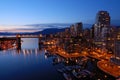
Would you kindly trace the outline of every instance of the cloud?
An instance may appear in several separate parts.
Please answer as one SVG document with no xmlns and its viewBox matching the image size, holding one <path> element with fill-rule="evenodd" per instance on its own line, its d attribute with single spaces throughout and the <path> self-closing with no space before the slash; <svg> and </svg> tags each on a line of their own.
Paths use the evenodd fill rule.
<svg viewBox="0 0 120 80">
<path fill-rule="evenodd" d="M 38 29 L 31 26 L 18 26 L 14 25 L 16 26 L 12 25 L 13 26 L 9 25 L 3 25 L 1 26 L 0 27 L 0 32 L 33 32 L 40 31 L 40 28 L 38 31 Z"/>
<path fill-rule="evenodd" d="M 32 24 L 30 25 L 1 25 L 0 28 L 0 32 L 34 32 L 41 31 L 48 28 L 63 28 L 68 27 L 71 25 L 69 24 Z"/>
</svg>

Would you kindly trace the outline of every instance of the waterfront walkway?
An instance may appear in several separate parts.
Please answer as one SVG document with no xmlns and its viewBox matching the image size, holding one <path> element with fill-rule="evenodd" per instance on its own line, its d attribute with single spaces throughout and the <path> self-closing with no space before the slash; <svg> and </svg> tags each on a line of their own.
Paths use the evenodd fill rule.
<svg viewBox="0 0 120 80">
<path fill-rule="evenodd" d="M 78 53 L 72 53 L 70 54 L 61 49 L 59 49 L 56 53 L 61 56 L 65 58 L 74 58 L 82 56 L 87 56 L 87 54 L 80 53 L 82 54 Z"/>
<path fill-rule="evenodd" d="M 109 61 L 101 60 L 103 61 L 99 61 L 97 64 L 98 68 L 107 73 L 117 78 L 118 77 L 120 76 L 120 66 L 116 65 L 117 64 L 112 63 Z"/>
</svg>

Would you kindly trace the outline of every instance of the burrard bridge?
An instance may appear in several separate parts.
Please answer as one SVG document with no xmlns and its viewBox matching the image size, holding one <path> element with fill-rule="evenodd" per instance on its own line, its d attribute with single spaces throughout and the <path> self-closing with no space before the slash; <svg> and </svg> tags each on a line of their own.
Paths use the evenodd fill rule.
<svg viewBox="0 0 120 80">
<path fill-rule="evenodd" d="M 16 49 L 21 49 L 21 38 L 38 38 L 38 44 L 40 49 L 43 37 L 42 34 L 38 35 L 21 35 L 17 34 L 19 35 L 8 37 L 0 37 L 0 41 L 5 41 L 10 40 L 8 41 L 13 40 L 16 42 Z"/>
</svg>

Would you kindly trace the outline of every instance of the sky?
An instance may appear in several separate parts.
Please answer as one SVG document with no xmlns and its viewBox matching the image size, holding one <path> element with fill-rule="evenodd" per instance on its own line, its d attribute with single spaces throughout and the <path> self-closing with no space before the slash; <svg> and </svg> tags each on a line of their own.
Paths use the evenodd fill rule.
<svg viewBox="0 0 120 80">
<path fill-rule="evenodd" d="M 0 0 L 0 31 L 3 31 L 7 29 L 7 30 L 12 29 L 20 28 L 21 27 L 27 29 L 25 28 L 29 28 L 29 26 L 24 26 L 22 25 L 33 24 L 38 24 L 55 23 L 72 23 L 81 22 L 89 24 L 94 24 L 95 22 L 96 13 L 101 10 L 104 10 L 109 12 L 112 20 L 113 22 L 118 21 L 120 21 L 120 8 L 119 3 L 120 5 L 120 0 Z"/>
</svg>

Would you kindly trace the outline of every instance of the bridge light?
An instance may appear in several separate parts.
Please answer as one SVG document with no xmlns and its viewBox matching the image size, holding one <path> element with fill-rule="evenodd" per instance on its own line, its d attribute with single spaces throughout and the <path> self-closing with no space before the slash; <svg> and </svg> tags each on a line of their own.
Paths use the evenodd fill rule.
<svg viewBox="0 0 120 80">
<path fill-rule="evenodd" d="M 39 37 L 42 37 L 42 34 L 40 34 Z"/>
<path fill-rule="evenodd" d="M 20 37 L 20 34 L 17 34 L 16 37 Z"/>
</svg>

